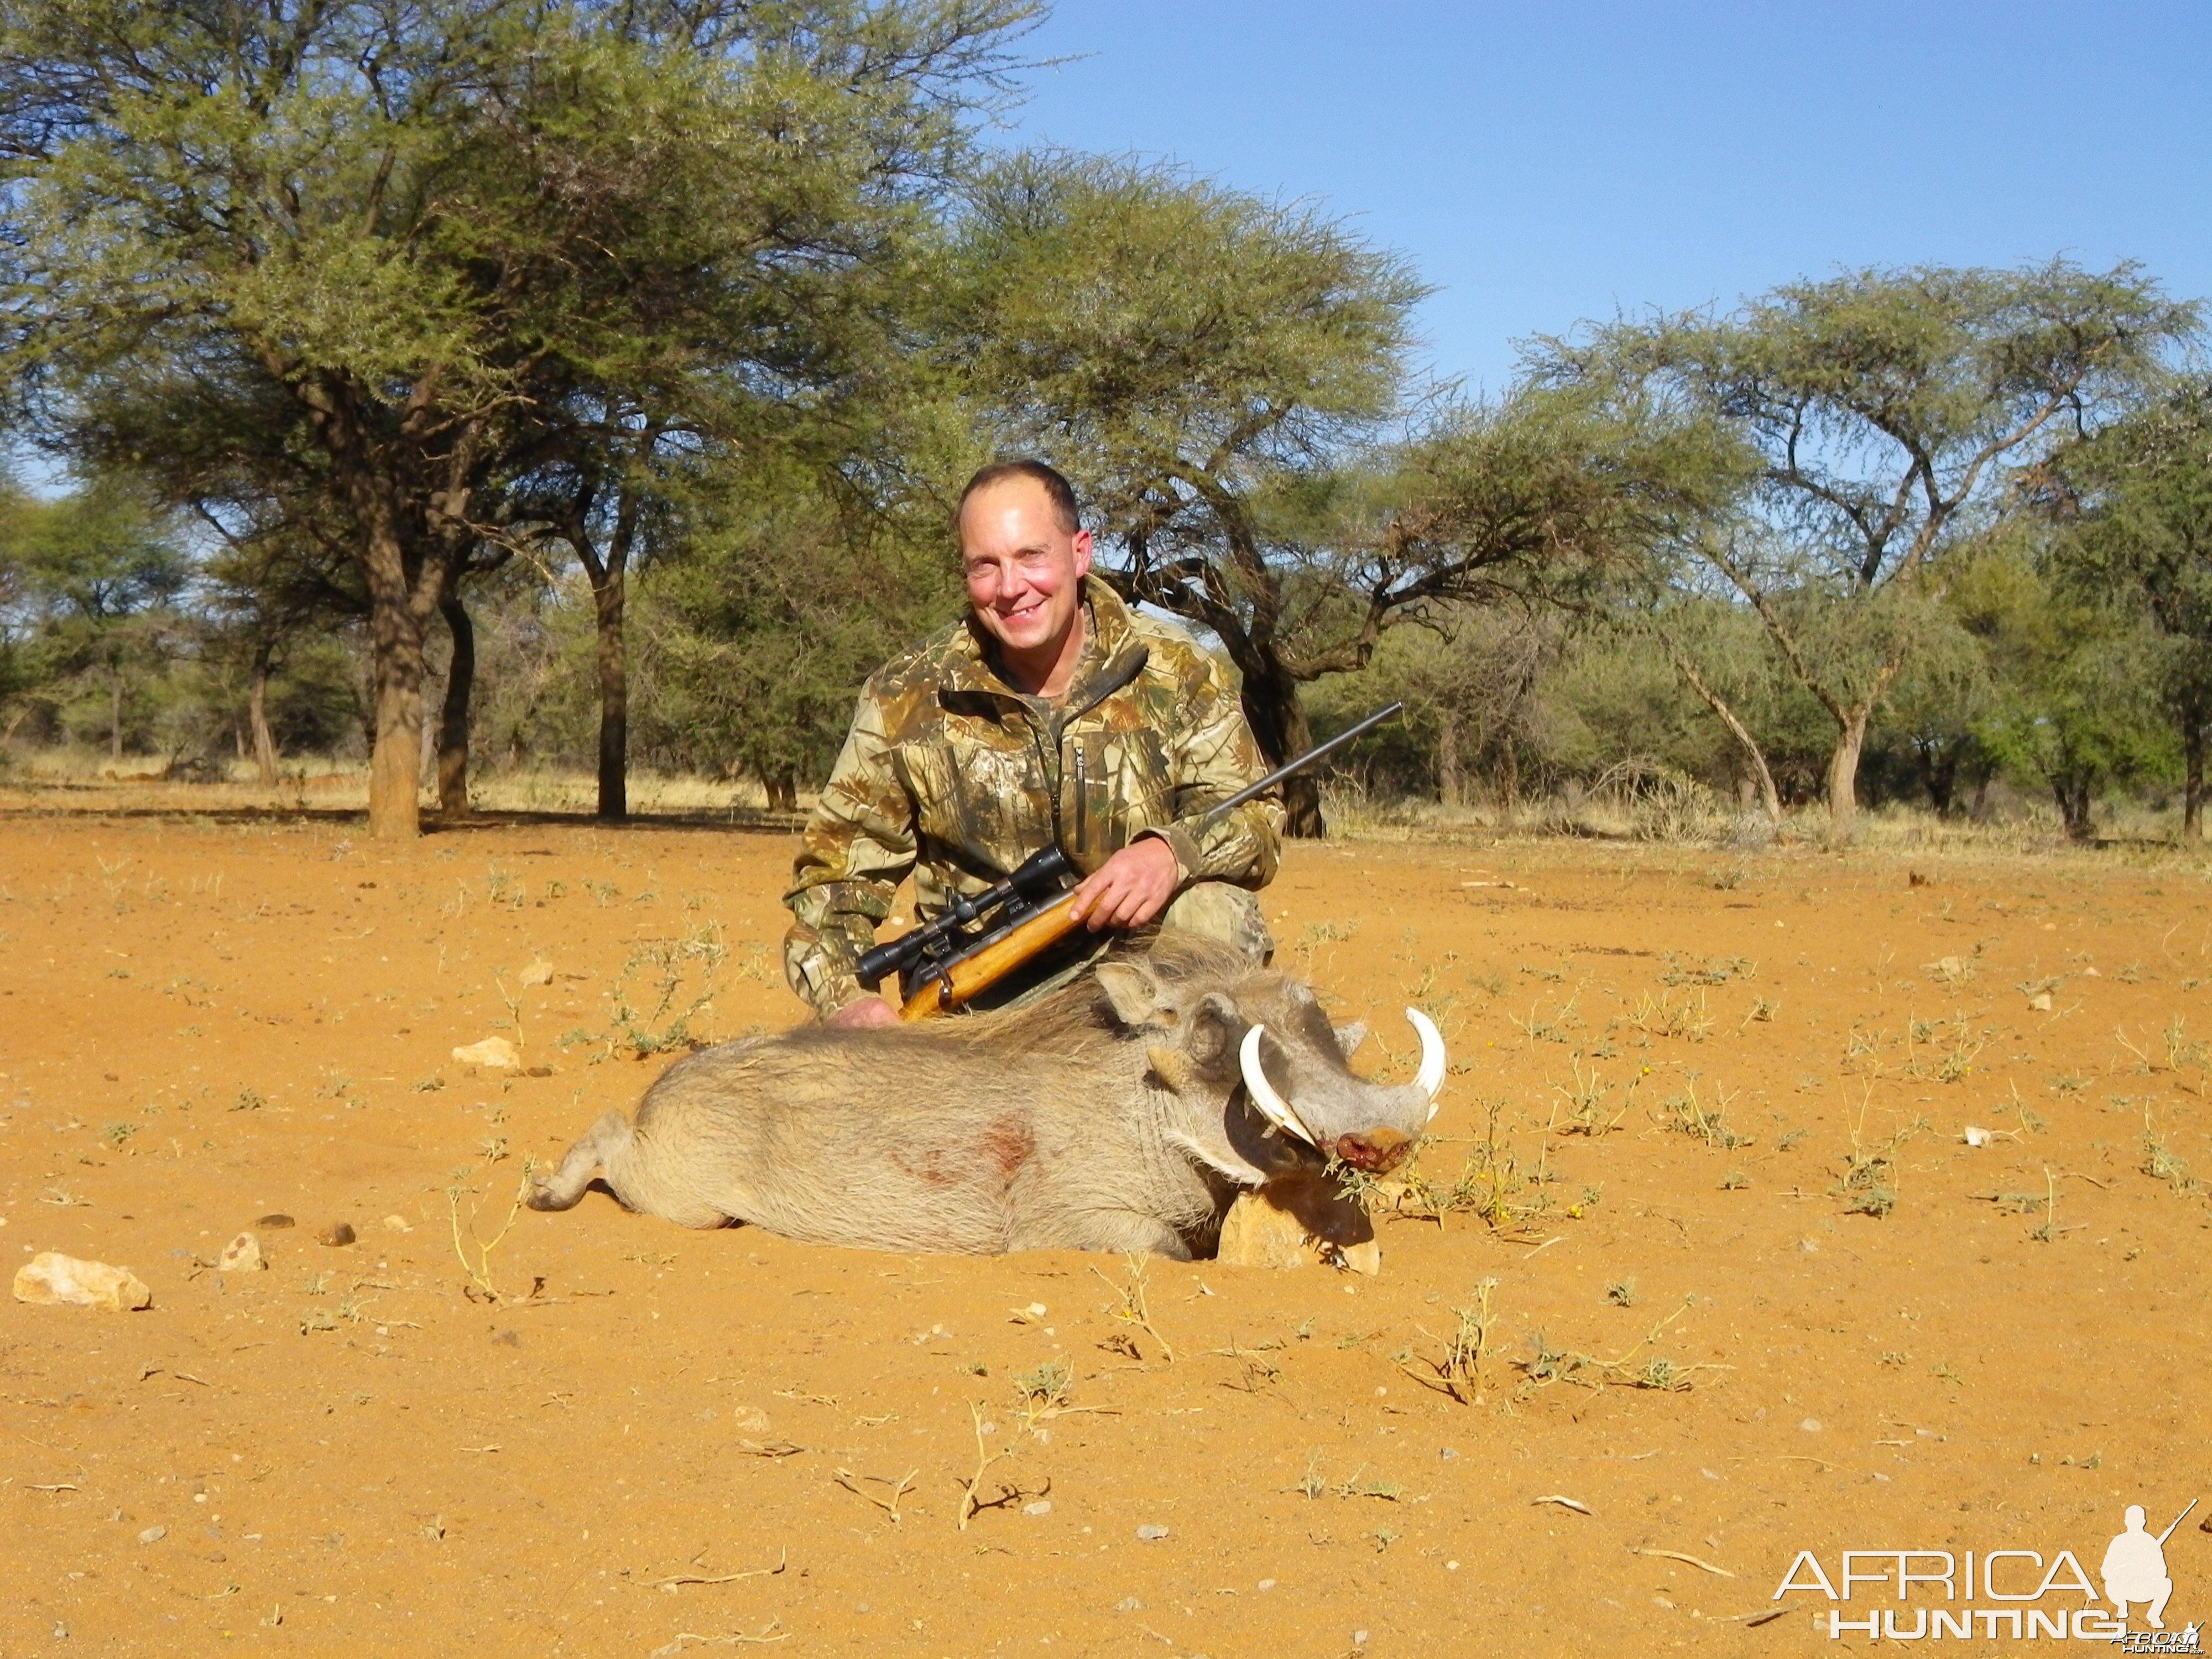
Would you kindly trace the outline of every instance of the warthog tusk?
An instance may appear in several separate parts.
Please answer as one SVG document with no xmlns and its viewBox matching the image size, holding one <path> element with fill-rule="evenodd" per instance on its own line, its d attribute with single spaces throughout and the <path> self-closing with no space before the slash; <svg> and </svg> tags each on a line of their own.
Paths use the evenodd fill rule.
<svg viewBox="0 0 2212 1659">
<path fill-rule="evenodd" d="M 1275 1126 L 1318 1148 L 1320 1144 L 1286 1102 L 1282 1099 L 1265 1077 L 1259 1054 L 1259 1045 L 1264 1027 L 1256 1024 L 1249 1029 L 1240 1048 L 1240 1064 L 1243 1080 L 1255 1106 Z"/>
<path fill-rule="evenodd" d="M 1408 1020 L 1414 1027 L 1421 1041 L 1422 1057 L 1414 1084 L 1430 1097 L 1430 1116 L 1432 1121 L 1437 1109 L 1436 1097 L 1446 1072 L 1446 1051 L 1441 1035 L 1433 1022 L 1419 1009 L 1409 1007 L 1406 1011 Z"/>
</svg>

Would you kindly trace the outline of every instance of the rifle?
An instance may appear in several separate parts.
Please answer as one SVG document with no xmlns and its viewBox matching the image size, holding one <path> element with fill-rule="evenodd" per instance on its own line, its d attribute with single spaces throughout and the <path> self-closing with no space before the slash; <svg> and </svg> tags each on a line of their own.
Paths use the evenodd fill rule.
<svg viewBox="0 0 2212 1659">
<path fill-rule="evenodd" d="M 1069 914 L 1077 873 L 1061 849 L 1054 845 L 1030 856 L 1006 879 L 973 897 L 955 896 L 942 915 L 861 955 L 855 966 L 856 978 L 871 990 L 893 971 L 901 975 L 902 1019 L 915 1020 L 953 1011 L 995 981 L 1054 945 L 1081 924 Z M 1402 711 L 1402 703 L 1395 702 L 1215 805 L 1199 822 L 1201 833 L 1273 786 Z"/>
</svg>

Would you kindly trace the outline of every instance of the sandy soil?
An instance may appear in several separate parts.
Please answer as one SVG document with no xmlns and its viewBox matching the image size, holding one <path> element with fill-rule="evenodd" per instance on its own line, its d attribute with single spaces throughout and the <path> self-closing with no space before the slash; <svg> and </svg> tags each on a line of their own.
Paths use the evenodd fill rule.
<svg viewBox="0 0 2212 1659">
<path fill-rule="evenodd" d="M 1072 1255 L 907 1259 L 795 1246 L 749 1229 L 690 1234 L 592 1196 L 570 1214 L 507 1216 L 521 1168 L 640 1092 L 665 1060 L 631 1053 L 702 996 L 691 1032 L 720 1039 L 794 1019 L 774 966 L 788 838 L 704 828 L 505 823 L 378 847 L 345 819 L 58 814 L 0 814 L 0 1248 L 12 1267 L 47 1249 L 131 1266 L 154 1291 L 134 1315 L 0 1303 L 0 1509 L 8 1537 L 0 1653 L 674 1653 L 748 1638 L 795 1653 L 1300 1655 L 1832 1650 L 1820 1594 L 1772 1595 L 1800 1550 L 1834 1578 L 1843 1549 L 2073 1551 L 2091 1575 L 2130 1502 L 2163 1524 L 2212 1482 L 2207 1455 L 2208 1206 L 2171 1160 L 2212 1172 L 2212 885 L 2201 857 L 1922 858 L 1468 842 L 1294 847 L 1269 900 L 1281 941 L 1340 1017 L 1372 1020 L 1376 1070 L 1410 1066 L 1409 1000 L 1440 1018 L 1456 1060 L 1423 1169 L 1438 1187 L 1486 1169 L 1443 1217 L 1385 1217 L 1379 1279 L 1153 1261 L 1140 1267 L 1152 1330 L 1124 1320 L 1132 1265 Z M 2166 1543 L 2173 1628 L 2212 1613 L 2212 1543 L 2202 1507 Z M 477 1074 L 452 1048 L 516 1029 L 532 1076 Z M 1470 1376 L 1437 1370 L 1487 1279 L 1489 1351 Z M 211 1267 L 231 1236 L 274 1213 L 262 1273 Z M 1057 1363 L 1068 1378 L 1056 1415 L 1018 1382 Z M 961 1530 L 981 1422 L 993 1462 Z M 1869 1208 L 1838 1188 L 1857 1146 Z M 656 1014 L 664 963 L 683 975 Z"/>
</svg>

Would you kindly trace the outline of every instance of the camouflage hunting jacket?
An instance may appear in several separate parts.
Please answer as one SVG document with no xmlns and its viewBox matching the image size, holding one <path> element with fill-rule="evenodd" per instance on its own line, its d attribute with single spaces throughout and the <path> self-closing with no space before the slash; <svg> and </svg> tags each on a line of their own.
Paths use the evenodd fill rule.
<svg viewBox="0 0 2212 1659">
<path fill-rule="evenodd" d="M 1103 581 L 1085 578 L 1085 648 L 1066 695 L 1054 702 L 1018 693 L 998 676 L 971 619 L 952 625 L 883 667 L 864 686 L 848 739 L 810 821 L 786 902 L 796 919 L 784 942 L 787 979 L 798 994 L 825 1016 L 866 994 L 853 973 L 907 874 L 914 873 L 921 921 L 942 914 L 951 893 L 973 896 L 1006 878 L 1028 856 L 1057 842 L 1085 875 L 1141 833 L 1164 838 L 1177 859 L 1181 885 L 1213 879 L 1256 890 L 1274 876 L 1283 809 L 1272 794 L 1246 804 L 1207 830 L 1199 825 L 1207 809 L 1265 775 L 1265 763 L 1218 663 L 1181 628 L 1133 612 Z"/>
</svg>

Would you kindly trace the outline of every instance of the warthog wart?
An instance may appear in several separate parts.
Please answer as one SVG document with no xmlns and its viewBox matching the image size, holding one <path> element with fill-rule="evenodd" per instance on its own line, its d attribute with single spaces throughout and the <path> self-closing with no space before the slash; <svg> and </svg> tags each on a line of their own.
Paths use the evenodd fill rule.
<svg viewBox="0 0 2212 1659">
<path fill-rule="evenodd" d="M 1236 1192 L 1285 1175 L 1315 1172 L 1329 1157 L 1374 1173 L 1401 1162 L 1431 1118 L 1445 1055 L 1435 1026 L 1410 1009 L 1424 1053 L 1417 1080 L 1394 1087 L 1357 1079 L 1346 1063 L 1364 1031 L 1333 1029 L 1308 985 L 1207 939 L 1170 932 L 1028 1008 L 870 1031 L 815 1027 L 714 1047 L 674 1064 L 647 1091 L 633 1122 L 619 1110 L 603 1116 L 530 1195 L 535 1209 L 572 1208 L 599 1174 L 625 1206 L 697 1228 L 744 1221 L 799 1241 L 893 1251 L 981 1254 L 1044 1248 L 1149 1251 L 1183 1260 L 1211 1251 Z"/>
</svg>

